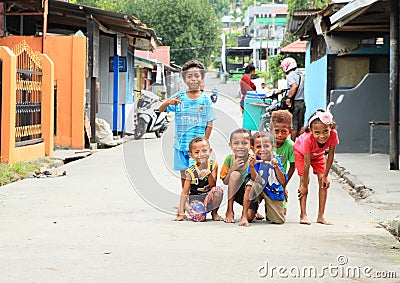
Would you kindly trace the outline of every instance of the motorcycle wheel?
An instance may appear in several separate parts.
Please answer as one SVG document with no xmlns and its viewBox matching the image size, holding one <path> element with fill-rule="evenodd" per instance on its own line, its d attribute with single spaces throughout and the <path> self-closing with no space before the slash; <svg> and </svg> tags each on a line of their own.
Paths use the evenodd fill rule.
<svg viewBox="0 0 400 283">
<path fill-rule="evenodd" d="M 271 130 L 270 121 L 268 120 L 264 120 L 260 123 L 259 127 L 259 131 L 265 131 L 270 132 Z"/>
<path fill-rule="evenodd" d="M 156 133 L 155 134 L 157 138 L 159 138 L 163 135 L 164 131 L 158 130 L 154 132 Z"/>
<path fill-rule="evenodd" d="M 147 127 L 147 123 L 142 119 L 139 120 L 134 132 L 134 138 L 137 140 L 141 138 L 146 132 Z"/>
</svg>

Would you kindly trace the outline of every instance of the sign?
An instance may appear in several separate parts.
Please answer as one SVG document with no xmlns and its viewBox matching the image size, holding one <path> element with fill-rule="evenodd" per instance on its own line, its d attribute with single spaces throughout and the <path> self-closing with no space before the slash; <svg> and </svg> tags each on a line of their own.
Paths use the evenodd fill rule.
<svg viewBox="0 0 400 283">
<path fill-rule="evenodd" d="M 119 72 L 127 72 L 127 58 L 126 56 L 123 56 L 119 57 Z M 109 57 L 109 72 L 114 72 L 113 66 L 114 62 L 114 57 Z"/>
<path fill-rule="evenodd" d="M 115 42 L 115 51 L 114 49 L 115 53 L 113 54 L 120 56 L 121 56 L 121 34 L 117 33 L 116 35 Z"/>
</svg>

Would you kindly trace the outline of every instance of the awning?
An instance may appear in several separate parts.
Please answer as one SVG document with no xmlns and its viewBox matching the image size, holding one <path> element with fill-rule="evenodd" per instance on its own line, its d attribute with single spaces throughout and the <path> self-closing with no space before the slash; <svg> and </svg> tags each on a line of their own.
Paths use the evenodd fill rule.
<svg viewBox="0 0 400 283">
<path fill-rule="evenodd" d="M 60 33 L 69 31 L 73 34 L 79 30 L 87 30 L 87 20 L 92 19 L 98 23 L 100 31 L 104 34 L 112 35 L 119 33 L 123 37 L 127 37 L 130 45 L 142 50 L 154 50 L 159 41 L 154 30 L 148 27 L 135 17 L 131 15 L 121 14 L 83 5 L 53 0 L 48 0 L 47 32 L 52 33 Z M 1 0 L 6 6 L 4 15 L 11 20 L 14 16 L 19 18 L 21 16 L 29 18 L 29 23 L 33 24 L 38 28 L 43 28 L 43 19 L 44 9 L 42 5 L 43 0 L 31 0 L 27 1 L 9 0 Z M 5 20 L 6 26 L 12 23 Z M 28 34 L 24 33 L 24 35 L 36 35 L 34 34 Z"/>
<path fill-rule="evenodd" d="M 280 49 L 279 53 L 305 53 L 306 51 L 307 41 L 306 41 L 297 40 L 293 42 Z"/>
</svg>

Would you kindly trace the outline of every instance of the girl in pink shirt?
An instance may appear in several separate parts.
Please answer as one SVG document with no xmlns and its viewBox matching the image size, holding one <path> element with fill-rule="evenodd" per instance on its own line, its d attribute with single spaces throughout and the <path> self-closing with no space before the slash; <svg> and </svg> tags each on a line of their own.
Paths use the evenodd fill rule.
<svg viewBox="0 0 400 283">
<path fill-rule="evenodd" d="M 334 159 L 335 146 L 339 143 L 337 131 L 335 130 L 336 126 L 332 115 L 329 111 L 330 103 L 326 112 L 323 110 L 317 110 L 309 119 L 308 124 L 304 133 L 298 137 L 293 147 L 295 158 L 295 165 L 300 179 L 300 183 L 298 193 L 301 211 L 300 218 L 300 224 L 312 224 L 307 215 L 306 208 L 309 180 L 309 174 L 310 164 L 313 169 L 313 173 L 317 175 L 319 187 L 319 206 L 317 222 L 322 224 L 331 225 L 332 223 L 326 220 L 324 215 L 327 197 L 327 190 L 330 186 L 330 179 L 327 177 Z M 326 161 L 324 154 L 326 149 L 328 149 L 328 157 Z"/>
</svg>

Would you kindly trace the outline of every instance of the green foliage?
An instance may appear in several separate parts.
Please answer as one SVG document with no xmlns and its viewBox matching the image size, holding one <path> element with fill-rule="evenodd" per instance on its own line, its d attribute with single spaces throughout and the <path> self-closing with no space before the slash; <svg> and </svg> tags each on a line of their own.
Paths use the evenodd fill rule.
<svg viewBox="0 0 400 283">
<path fill-rule="evenodd" d="M 119 8 L 119 4 L 118 0 L 71 0 L 71 3 L 80 4 L 100 8 L 108 11 L 112 11 L 117 12 Z"/>
<path fill-rule="evenodd" d="M 242 33 L 238 32 L 240 33 L 227 33 L 225 34 L 226 38 L 226 47 L 237 47 L 238 45 L 238 37 L 242 35 Z"/>
<path fill-rule="evenodd" d="M 326 7 L 327 5 L 330 1 L 324 0 L 287 0 L 288 9 L 289 11 L 303 9 L 317 9 Z"/>
<path fill-rule="evenodd" d="M 279 55 L 272 57 L 272 56 L 268 58 L 268 62 L 269 72 L 270 81 L 267 81 L 275 84 L 279 79 L 283 79 L 285 78 L 285 74 L 280 67 L 280 65 L 281 61 L 286 57 L 281 54 L 277 54 Z"/>
<path fill-rule="evenodd" d="M 38 169 L 40 169 L 40 165 L 36 163 L 32 162 L 17 162 L 12 165 L 11 169 L 20 176 L 20 177 L 25 178 L 29 175 L 28 174 L 33 172 Z"/>
<path fill-rule="evenodd" d="M 195 58 L 202 61 L 207 65 L 211 63 L 211 56 L 215 51 L 219 51 L 222 44 L 220 39 L 221 29 L 221 22 L 216 16 L 213 7 L 208 0 L 198 0 L 194 1 L 186 0 L 138 0 L 121 3 L 121 8 L 123 13 L 132 14 L 138 18 L 156 31 L 157 35 L 162 38 L 162 45 L 171 46 L 171 60 L 181 65 L 190 59 Z"/>
<path fill-rule="evenodd" d="M 14 173 L 12 169 L 6 164 L 0 164 L 0 186 L 11 182 L 9 181 L 14 177 Z"/>
<path fill-rule="evenodd" d="M 223 16 L 228 14 L 230 9 L 230 0 L 209 0 L 210 4 L 212 5 L 216 15 L 218 18 L 222 18 Z"/>
</svg>

